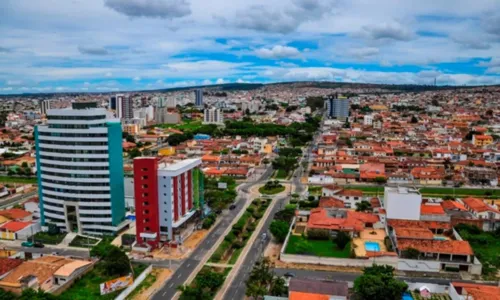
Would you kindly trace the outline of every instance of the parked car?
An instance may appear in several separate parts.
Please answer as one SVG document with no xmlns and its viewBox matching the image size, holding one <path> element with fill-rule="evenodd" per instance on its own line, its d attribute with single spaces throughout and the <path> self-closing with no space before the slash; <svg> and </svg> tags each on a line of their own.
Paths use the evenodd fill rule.
<svg viewBox="0 0 500 300">
<path fill-rule="evenodd" d="M 42 243 L 37 241 L 37 243 L 36 241 L 33 245 L 33 247 L 38 248 L 44 248 L 44 244 Z"/>
<path fill-rule="evenodd" d="M 33 247 L 33 243 L 29 241 L 24 241 L 26 242 L 22 242 L 21 245 L 23 247 Z"/>
<path fill-rule="evenodd" d="M 230 205 L 229 209 L 232 210 L 236 208 L 236 206 L 237 205 L 233 204 L 231 205 Z"/>
</svg>

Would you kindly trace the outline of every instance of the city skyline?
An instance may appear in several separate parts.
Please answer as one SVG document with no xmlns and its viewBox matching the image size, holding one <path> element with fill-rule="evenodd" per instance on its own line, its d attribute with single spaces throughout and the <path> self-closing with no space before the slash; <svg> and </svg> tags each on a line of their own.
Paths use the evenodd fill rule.
<svg viewBox="0 0 500 300">
<path fill-rule="evenodd" d="M 0 94 L 48 92 L 101 92 L 156 89 L 233 82 L 258 82 L 262 83 L 303 80 L 323 80 L 349 82 L 416 84 L 460 85 L 499 84 L 500 18 L 495 12 L 500 11 L 500 3 L 489 1 L 443 1 L 439 2 L 421 1 L 417 4 L 382 1 L 371 3 L 341 1 L 303 0 L 280 1 L 276 3 L 235 1 L 228 5 L 222 1 L 176 0 L 96 0 L 92 1 L 53 1 L 50 6 L 42 1 L 4 1 L 0 3 L 2 36 L 0 40 Z"/>
</svg>

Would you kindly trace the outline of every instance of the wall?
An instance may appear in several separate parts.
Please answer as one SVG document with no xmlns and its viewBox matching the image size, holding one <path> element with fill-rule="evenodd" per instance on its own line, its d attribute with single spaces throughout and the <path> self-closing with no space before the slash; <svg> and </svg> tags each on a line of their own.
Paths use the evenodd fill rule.
<svg viewBox="0 0 500 300">
<path fill-rule="evenodd" d="M 430 272 L 439 272 L 441 263 L 438 261 L 422 260 L 400 259 L 397 265 L 397 270 L 407 271 Z"/>
<path fill-rule="evenodd" d="M 16 232 L 16 239 L 19 240 L 25 240 L 32 235 L 36 233 L 41 231 L 41 224 L 37 222 L 38 223 L 32 223 L 32 225 L 26 227 Z"/>
<path fill-rule="evenodd" d="M 121 122 L 111 122 L 107 121 L 108 135 L 109 166 L 109 172 L 111 204 L 111 213 L 113 226 L 117 226 L 125 220 L 124 183 L 123 159 L 122 136 Z"/>
<path fill-rule="evenodd" d="M 284 262 L 291 263 L 313 264 L 320 265 L 340 266 L 349 267 L 368 267 L 374 264 L 386 264 L 392 266 L 396 268 L 398 264 L 398 257 L 381 257 L 365 259 L 348 259 L 340 258 L 320 257 L 316 256 L 302 255 L 288 254 L 282 253 L 280 256 L 280 260 Z"/>
<path fill-rule="evenodd" d="M 134 181 L 133 177 L 124 177 L 124 187 L 125 199 L 125 203 L 126 207 L 135 207 L 134 198 Z"/>
<path fill-rule="evenodd" d="M 128 287 L 119 294 L 115 299 L 116 300 L 124 300 L 147 276 L 147 275 L 151 273 L 152 269 L 152 265 L 151 265 L 143 271 L 134 281 L 132 285 Z"/>
<path fill-rule="evenodd" d="M 50 291 L 53 295 L 57 296 L 61 294 L 69 288 L 71 287 L 74 282 L 82 277 L 93 269 L 95 265 L 95 261 L 94 263 L 87 268 L 81 270 L 79 273 L 74 275 L 74 277 L 67 281 L 62 285 L 58 286 L 56 286 Z"/>
<path fill-rule="evenodd" d="M 388 219 L 397 219 L 416 220 L 420 220 L 420 207 L 422 200 L 421 194 L 411 193 L 406 194 L 402 193 L 388 191 L 386 187 L 384 195 L 384 206 L 386 210 Z"/>
</svg>

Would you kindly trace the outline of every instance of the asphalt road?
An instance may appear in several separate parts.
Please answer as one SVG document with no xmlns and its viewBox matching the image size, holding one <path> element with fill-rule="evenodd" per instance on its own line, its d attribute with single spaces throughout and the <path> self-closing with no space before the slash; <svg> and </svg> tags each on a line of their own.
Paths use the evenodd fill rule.
<svg viewBox="0 0 500 300">
<path fill-rule="evenodd" d="M 259 260 L 270 240 L 268 237 L 264 242 L 262 239 L 258 238 L 251 247 L 242 264 L 231 285 L 226 292 L 223 299 L 228 300 L 241 299 L 245 298 L 246 285 L 245 283 L 255 263 Z M 270 225 L 274 218 L 275 213 L 280 210 L 283 209 L 287 202 L 288 198 L 287 196 L 276 199 L 279 202 L 276 204 L 266 220 L 264 220 L 264 225 L 258 234 L 261 238 L 264 232 L 269 237 L 271 236 L 269 229 Z M 294 192 L 299 194 L 303 192 L 304 188 L 301 182 L 301 178 L 303 169 L 300 161 L 298 168 L 293 172 L 292 183 L 296 188 Z M 312 144 L 311 142 L 307 153 L 310 155 Z"/>
<path fill-rule="evenodd" d="M 3 209 L 16 204 L 24 200 L 26 200 L 34 196 L 37 196 L 38 192 L 37 190 L 31 192 L 14 197 L 0 202 L 0 209 Z"/>
<path fill-rule="evenodd" d="M 272 168 L 269 167 L 261 177 L 259 181 L 242 184 L 239 189 L 239 196 L 236 203 L 236 208 L 233 210 L 229 210 L 227 214 L 223 215 L 221 220 L 186 260 L 184 260 L 166 283 L 152 298 L 153 300 L 166 299 L 172 299 L 177 291 L 177 287 L 184 284 L 190 275 L 200 263 L 205 254 L 214 246 L 214 244 L 224 232 L 238 213 L 243 207 L 243 205 L 246 200 L 246 195 L 244 191 L 249 189 L 251 186 L 264 181 L 272 174 Z"/>
<path fill-rule="evenodd" d="M 21 247 L 23 246 L 3 245 L 0 241 L 0 248 L 4 248 L 19 251 L 34 253 L 39 253 L 48 254 L 57 253 L 57 255 L 66 256 L 70 256 L 84 258 L 89 258 L 89 251 L 86 249 L 68 249 L 54 248 L 47 245 L 43 248 Z"/>
<path fill-rule="evenodd" d="M 280 269 L 278 268 L 273 270 L 276 275 L 282 276 L 286 273 L 293 273 L 296 278 L 326 280 L 343 281 L 351 283 L 358 277 L 362 274 L 358 273 L 339 272 L 319 271 L 312 270 L 292 269 Z M 397 276 L 398 279 L 403 280 L 409 283 L 422 283 L 443 285 L 448 286 L 451 281 L 456 282 L 464 282 L 475 283 L 475 281 L 471 281 L 452 279 L 454 280 L 437 278 L 421 277 L 413 277 Z M 496 285 L 496 283 L 483 283 L 482 284 L 492 285 Z"/>
</svg>

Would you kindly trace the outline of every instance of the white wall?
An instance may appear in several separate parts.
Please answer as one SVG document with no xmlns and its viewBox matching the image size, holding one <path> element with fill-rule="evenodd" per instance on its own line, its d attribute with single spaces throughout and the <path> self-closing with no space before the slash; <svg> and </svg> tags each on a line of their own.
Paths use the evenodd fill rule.
<svg viewBox="0 0 500 300">
<path fill-rule="evenodd" d="M 439 272 L 440 270 L 440 264 L 442 264 L 438 261 L 419 260 L 403 259 L 399 259 L 398 263 L 397 264 L 397 270 L 408 271 L 431 272 Z"/>
<path fill-rule="evenodd" d="M 422 198 L 420 194 L 414 193 L 399 193 L 396 191 L 390 190 L 386 188 L 384 196 L 384 206 L 386 210 L 387 214 L 387 219 L 395 219 L 416 220 L 420 220 L 420 207 L 422 202 Z"/>
</svg>

